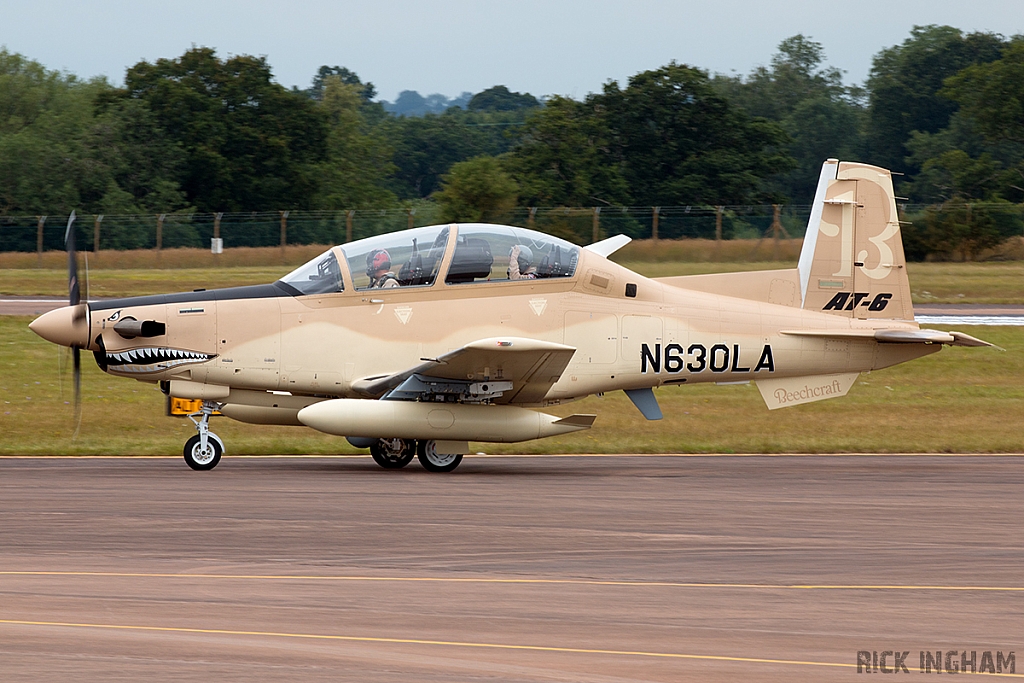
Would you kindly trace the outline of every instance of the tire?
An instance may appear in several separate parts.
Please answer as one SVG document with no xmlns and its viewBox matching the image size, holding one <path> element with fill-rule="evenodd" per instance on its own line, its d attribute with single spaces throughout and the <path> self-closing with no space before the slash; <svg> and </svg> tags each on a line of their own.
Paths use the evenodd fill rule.
<svg viewBox="0 0 1024 683">
<path fill-rule="evenodd" d="M 197 434 L 187 440 L 183 450 L 184 460 L 192 470 L 210 470 L 217 466 L 222 456 L 222 447 L 216 438 L 211 435 L 208 436 L 207 445 L 207 452 L 203 452 L 200 445 L 201 437 Z"/>
<path fill-rule="evenodd" d="M 445 454 L 436 452 L 436 441 L 432 440 L 420 440 L 418 447 L 418 458 L 422 466 L 428 471 L 441 473 L 450 472 L 457 468 L 463 459 L 463 454 Z"/>
<path fill-rule="evenodd" d="M 412 440 L 391 438 L 389 439 L 378 439 L 370 447 L 371 456 L 378 465 L 386 469 L 401 469 L 411 462 L 416 452 L 416 442 Z"/>
</svg>

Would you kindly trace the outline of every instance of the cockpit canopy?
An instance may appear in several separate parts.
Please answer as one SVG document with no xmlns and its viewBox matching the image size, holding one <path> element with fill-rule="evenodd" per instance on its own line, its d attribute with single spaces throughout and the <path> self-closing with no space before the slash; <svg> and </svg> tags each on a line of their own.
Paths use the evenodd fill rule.
<svg viewBox="0 0 1024 683">
<path fill-rule="evenodd" d="M 309 295 L 340 292 L 344 289 L 341 271 L 336 257 L 332 250 L 328 250 L 314 259 L 304 264 L 279 280 L 304 295 Z"/>
<path fill-rule="evenodd" d="M 342 246 L 356 291 L 371 287 L 374 274 L 373 269 L 387 262 L 386 271 L 394 277 L 400 286 L 428 286 L 434 283 L 448 243 L 450 226 L 430 226 L 381 235 L 356 241 Z"/>
<path fill-rule="evenodd" d="M 525 279 L 564 278 L 574 276 L 579 256 L 579 247 L 559 238 L 523 228 L 486 224 L 460 224 L 455 227 L 456 242 L 452 259 L 443 281 L 450 285 L 477 282 L 506 282 Z M 442 225 L 418 228 L 359 240 L 340 247 L 356 290 L 368 289 L 385 278 L 402 287 L 431 286 L 438 278 L 441 264 L 453 232 L 451 226 Z M 339 264 L 333 248 L 288 274 L 280 281 L 304 295 L 340 292 L 344 289 Z"/>
<path fill-rule="evenodd" d="M 452 261 L 445 278 L 446 284 L 457 284 L 470 282 L 571 277 L 575 272 L 579 256 L 579 247 L 559 238 L 523 228 L 485 224 L 460 224 L 458 228 L 457 241 Z"/>
</svg>

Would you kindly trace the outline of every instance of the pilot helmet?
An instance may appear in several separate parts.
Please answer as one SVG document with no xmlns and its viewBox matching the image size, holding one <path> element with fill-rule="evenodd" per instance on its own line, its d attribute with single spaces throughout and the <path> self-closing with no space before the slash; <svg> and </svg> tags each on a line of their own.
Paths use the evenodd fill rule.
<svg viewBox="0 0 1024 683">
<path fill-rule="evenodd" d="M 377 272 L 383 269 L 388 270 L 391 266 L 391 260 L 389 252 L 383 248 L 371 251 L 367 256 L 366 263 L 366 274 L 371 277 Z"/>
<path fill-rule="evenodd" d="M 531 249 L 524 245 L 517 245 L 519 252 L 517 262 L 518 260 L 518 266 L 521 273 L 525 272 L 531 265 L 533 260 L 533 254 Z"/>
</svg>

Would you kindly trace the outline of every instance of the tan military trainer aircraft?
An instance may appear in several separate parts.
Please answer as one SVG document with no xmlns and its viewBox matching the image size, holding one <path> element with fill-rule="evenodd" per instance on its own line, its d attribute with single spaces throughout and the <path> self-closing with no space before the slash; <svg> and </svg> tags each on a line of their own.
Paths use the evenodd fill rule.
<svg viewBox="0 0 1024 683">
<path fill-rule="evenodd" d="M 484 224 L 437 225 L 378 236 L 332 248 L 273 284 L 78 303 L 73 249 L 70 245 L 71 306 L 49 312 L 30 324 L 35 333 L 59 345 L 92 351 L 102 371 L 160 385 L 173 397 L 202 399 L 202 411 L 191 416 L 199 432 L 185 443 L 184 458 L 193 470 L 213 469 L 226 447 L 208 428 L 212 412 L 254 424 L 302 425 L 347 438 L 356 447 L 366 447 L 383 468 L 402 468 L 417 454 L 425 469 L 442 473 L 457 468 L 470 442 L 520 442 L 590 428 L 594 414 L 559 418 L 530 408 L 557 405 L 602 392 L 623 390 L 649 421 L 663 417 L 652 389 L 664 385 L 755 382 L 770 410 L 847 394 L 859 374 L 937 352 L 943 345 L 980 346 L 988 344 L 961 333 L 918 329 L 914 316 L 890 172 L 873 166 L 828 160 L 823 166 L 799 262 L 796 269 L 648 279 L 606 258 L 630 239 L 619 235 L 582 248 L 548 235 L 516 227 Z"/>
</svg>

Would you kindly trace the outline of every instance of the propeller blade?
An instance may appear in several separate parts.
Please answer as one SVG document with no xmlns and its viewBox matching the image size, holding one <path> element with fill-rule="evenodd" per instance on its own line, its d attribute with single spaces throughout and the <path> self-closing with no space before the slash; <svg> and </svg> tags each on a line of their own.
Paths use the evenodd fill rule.
<svg viewBox="0 0 1024 683">
<path fill-rule="evenodd" d="M 73 347 L 73 375 L 74 397 L 74 407 L 77 415 L 81 409 L 81 349 L 78 347 Z"/>
<path fill-rule="evenodd" d="M 73 229 L 73 225 L 76 219 L 75 211 L 72 211 L 69 217 L 66 230 L 65 241 L 68 257 L 68 270 L 69 304 L 74 307 L 80 303 L 80 294 L 77 270 L 77 256 L 75 244 L 75 234 Z"/>
</svg>

